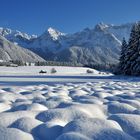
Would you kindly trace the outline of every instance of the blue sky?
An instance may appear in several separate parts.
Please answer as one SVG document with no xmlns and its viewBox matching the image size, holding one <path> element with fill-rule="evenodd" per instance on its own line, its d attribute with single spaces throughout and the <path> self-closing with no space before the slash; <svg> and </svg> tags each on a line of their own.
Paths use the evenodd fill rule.
<svg viewBox="0 0 140 140">
<path fill-rule="evenodd" d="M 116 24 L 131 22 L 137 21 L 140 20 L 140 0 L 0 0 L 0 26 L 2 27 L 6 27 L 23 31 L 32 34 L 40 34 L 44 31 L 49 27 L 52 27 L 57 29 L 63 32 L 70 33 L 72 33 L 83 29 L 84 28 L 88 27 L 92 28 L 96 24 L 100 22 Z"/>
</svg>

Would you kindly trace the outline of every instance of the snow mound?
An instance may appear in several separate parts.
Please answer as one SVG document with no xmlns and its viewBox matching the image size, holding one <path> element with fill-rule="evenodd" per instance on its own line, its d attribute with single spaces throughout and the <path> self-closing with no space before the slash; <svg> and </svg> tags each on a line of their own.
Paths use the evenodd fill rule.
<svg viewBox="0 0 140 140">
<path fill-rule="evenodd" d="M 32 132 L 34 135 L 42 140 L 55 140 L 60 134 L 61 136 L 62 130 L 63 127 L 59 125 L 55 125 L 52 123 L 48 122 L 43 124 L 42 124 L 35 128 Z"/>
<path fill-rule="evenodd" d="M 45 122 L 55 120 L 63 120 L 63 121 L 68 123 L 69 122 L 76 119 L 88 117 L 90 118 L 94 117 L 95 119 L 95 117 L 104 118 L 106 117 L 103 111 L 100 107 L 96 105 L 86 104 L 82 104 L 80 105 L 73 105 L 69 107 L 53 109 L 47 110 L 49 111 L 41 112 L 36 118 L 39 120 Z"/>
<path fill-rule="evenodd" d="M 7 127 L 9 126 L 14 122 L 19 119 L 24 117 L 28 117 L 35 118 L 35 117 L 38 113 L 39 112 L 27 111 L 17 111 L 15 112 L 5 112 L 0 114 L 0 126 Z"/>
<path fill-rule="evenodd" d="M 139 126 L 140 122 L 140 115 L 130 114 L 115 114 L 117 115 L 113 115 L 109 117 L 109 119 L 113 120 L 119 123 L 123 130 L 127 133 L 133 136 L 133 137 L 137 137 L 138 134 L 140 134 L 140 124 Z"/>
<path fill-rule="evenodd" d="M 85 119 L 79 119 L 75 121 L 73 121 L 69 123 L 64 127 L 63 132 L 63 133 L 67 133 L 72 132 L 79 133 L 88 137 L 95 140 L 101 139 L 105 139 L 105 138 L 109 140 L 117 139 L 121 139 L 122 138 L 123 140 L 127 140 L 128 139 L 133 140 L 133 138 L 127 134 L 123 132 L 121 128 L 118 123 L 117 123 L 114 121 L 99 119 L 96 118 L 92 119 L 87 118 Z"/>
<path fill-rule="evenodd" d="M 32 118 L 26 117 L 22 118 L 21 118 L 17 120 L 8 127 L 12 128 L 16 128 L 28 133 L 31 133 L 32 129 L 36 127 L 42 123 L 43 122 L 41 122 L 38 120 Z"/>
<path fill-rule="evenodd" d="M 135 110 L 137 109 L 132 106 L 128 104 L 122 103 L 110 103 L 108 106 L 108 112 L 113 114 L 120 113 L 132 114 L 134 111 Z"/>
<path fill-rule="evenodd" d="M 34 139 L 31 134 L 29 134 L 14 128 L 10 128 L 0 127 L 0 140 L 34 140 Z"/>
<path fill-rule="evenodd" d="M 26 110 L 40 111 L 48 110 L 48 108 L 43 105 L 36 103 L 34 103 L 32 104 L 26 107 L 28 108 Z"/>
</svg>

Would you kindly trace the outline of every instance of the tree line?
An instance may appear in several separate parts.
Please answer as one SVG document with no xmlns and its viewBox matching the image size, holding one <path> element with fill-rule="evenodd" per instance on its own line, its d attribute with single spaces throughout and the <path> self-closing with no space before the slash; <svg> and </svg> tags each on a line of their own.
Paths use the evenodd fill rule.
<svg viewBox="0 0 140 140">
<path fill-rule="evenodd" d="M 34 66 L 32 65 L 37 66 L 74 66 L 72 67 L 76 66 L 80 66 L 79 67 L 84 65 L 74 62 L 76 63 L 72 62 L 68 62 L 54 61 L 46 61 L 40 62 L 40 61 L 32 63 L 33 62 L 25 62 L 18 60 L 9 60 L 11 61 L 6 61 L 0 62 L 0 66 L 10 66 L 10 64 L 16 64 L 18 66 Z"/>
<path fill-rule="evenodd" d="M 134 24 L 131 31 L 129 40 L 127 41 L 123 38 L 121 50 L 120 61 L 119 60 L 119 65 L 116 72 L 117 74 L 128 75 L 140 75 L 140 22 L 138 22 Z"/>
</svg>

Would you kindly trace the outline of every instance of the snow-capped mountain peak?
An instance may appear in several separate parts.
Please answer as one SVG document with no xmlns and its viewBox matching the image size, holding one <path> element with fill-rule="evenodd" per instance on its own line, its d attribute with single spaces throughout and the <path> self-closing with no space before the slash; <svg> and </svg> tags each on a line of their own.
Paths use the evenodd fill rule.
<svg viewBox="0 0 140 140">
<path fill-rule="evenodd" d="M 25 33 L 21 32 L 17 30 L 12 30 L 8 28 L 4 28 L 0 27 L 0 35 L 1 35 L 5 37 L 7 38 L 11 37 L 9 38 L 13 37 L 11 38 L 19 36 L 26 39 L 30 40 L 32 37 L 32 35 L 29 35 Z"/>
<path fill-rule="evenodd" d="M 95 26 L 95 29 L 100 30 L 104 30 L 104 29 L 109 27 L 109 25 L 105 24 L 102 22 L 98 24 Z"/>
<path fill-rule="evenodd" d="M 27 44 L 33 39 L 37 38 L 37 36 L 35 35 L 29 35 L 20 31 L 16 30 L 12 30 L 8 28 L 4 28 L 0 27 L 0 35 L 4 37 L 15 44 L 17 44 L 21 46 L 25 46 L 25 44 Z"/>
<path fill-rule="evenodd" d="M 61 33 L 61 32 L 51 27 L 50 28 L 49 27 L 47 31 L 49 34 L 53 39 L 54 40 L 59 40 L 57 39 L 61 36 L 64 36 L 65 34 L 66 33 Z"/>
<path fill-rule="evenodd" d="M 11 29 L 5 28 L 0 27 L 0 35 L 5 36 L 9 34 L 11 34 L 12 30 L 11 32 Z"/>
</svg>

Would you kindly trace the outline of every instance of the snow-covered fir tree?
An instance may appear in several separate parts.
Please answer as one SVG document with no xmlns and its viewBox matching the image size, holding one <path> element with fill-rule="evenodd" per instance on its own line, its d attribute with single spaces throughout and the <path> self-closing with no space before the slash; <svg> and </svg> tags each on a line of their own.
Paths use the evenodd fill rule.
<svg viewBox="0 0 140 140">
<path fill-rule="evenodd" d="M 132 63 L 134 63 L 131 71 L 132 73 L 132 75 L 140 75 L 140 38 L 139 40 L 137 48 L 137 51 L 135 55 L 135 57 L 136 57 L 134 62 Z"/>
<path fill-rule="evenodd" d="M 126 60 L 125 56 L 126 58 L 127 48 L 128 46 L 126 41 L 124 37 L 123 39 L 121 49 L 121 55 L 119 61 L 120 59 L 119 67 L 118 68 L 118 72 L 116 73 L 123 74 L 125 65 L 126 63 L 125 59 Z"/>
<path fill-rule="evenodd" d="M 140 65 L 139 66 L 140 60 L 140 22 L 136 23 L 133 27 L 131 32 L 129 41 L 127 49 L 124 49 L 122 46 L 122 50 L 120 60 L 120 67 L 122 71 L 122 74 L 129 75 L 140 75 L 139 69 Z M 126 42 L 123 42 L 123 45 L 125 45 L 124 43 Z M 123 59 L 125 60 L 122 60 Z"/>
</svg>

